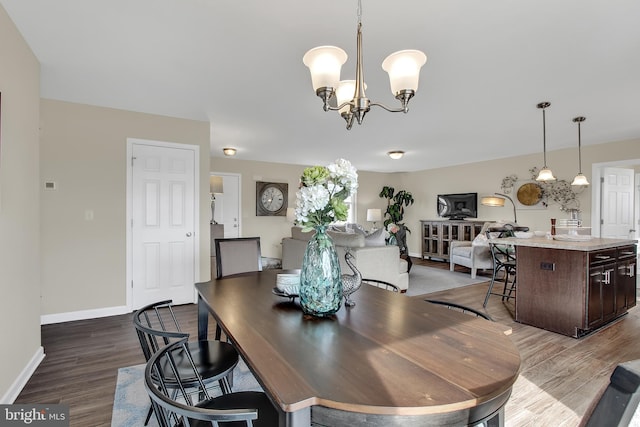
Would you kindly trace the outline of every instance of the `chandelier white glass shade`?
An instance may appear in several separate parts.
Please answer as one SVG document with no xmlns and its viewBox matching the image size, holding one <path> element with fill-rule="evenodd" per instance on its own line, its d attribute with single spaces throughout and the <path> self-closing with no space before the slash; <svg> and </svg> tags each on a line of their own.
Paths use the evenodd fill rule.
<svg viewBox="0 0 640 427">
<path fill-rule="evenodd" d="M 354 117 L 351 113 L 350 102 L 353 98 L 355 90 L 356 82 L 355 80 L 344 80 L 339 82 L 335 94 L 337 101 L 337 105 L 343 106 L 339 110 L 339 112 L 343 118 L 347 121 L 347 127 L 350 128 L 353 122 Z M 364 84 L 364 89 L 366 89 L 366 84 Z"/>
<path fill-rule="evenodd" d="M 402 106 L 398 108 L 390 108 L 380 103 L 373 102 L 366 97 L 362 63 L 362 43 L 361 0 L 358 0 L 357 48 L 356 79 L 340 82 L 340 73 L 342 65 L 346 62 L 347 54 L 340 48 L 332 46 L 322 46 L 311 49 L 303 56 L 303 62 L 310 70 L 313 88 L 317 96 L 323 100 L 323 107 L 325 111 L 333 110 L 338 111 L 347 123 L 347 129 L 351 129 L 355 117 L 359 125 L 372 105 L 378 106 L 390 112 L 408 112 L 408 102 L 415 94 L 418 88 L 419 75 L 421 67 L 426 63 L 427 57 L 423 52 L 416 50 L 403 50 L 391 54 L 382 62 L 382 67 L 389 75 L 391 90 L 396 99 L 400 101 Z M 338 94 L 341 83 L 345 85 L 344 92 L 350 91 L 350 95 Z M 334 107 L 328 103 L 335 95 L 338 106 Z M 354 82 L 348 84 L 348 90 L 345 82 Z"/>
<path fill-rule="evenodd" d="M 573 186 L 585 186 L 590 185 L 586 177 L 581 170 L 581 130 L 580 125 L 586 118 L 582 116 L 573 118 L 573 122 L 576 122 L 578 125 L 578 143 L 579 165 L 579 171 L 571 184 Z"/>
<path fill-rule="evenodd" d="M 547 167 L 546 158 L 546 122 L 545 109 L 550 106 L 550 102 L 542 102 L 537 104 L 537 108 L 542 109 L 543 117 L 543 146 L 544 166 L 540 171 L 536 179 L 538 181 L 555 181 L 556 179 L 553 174 L 551 170 Z"/>
</svg>

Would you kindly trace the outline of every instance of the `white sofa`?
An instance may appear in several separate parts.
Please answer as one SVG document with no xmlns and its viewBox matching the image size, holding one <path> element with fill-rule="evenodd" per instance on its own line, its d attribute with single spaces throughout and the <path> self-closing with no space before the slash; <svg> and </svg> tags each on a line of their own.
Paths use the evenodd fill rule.
<svg viewBox="0 0 640 427">
<path fill-rule="evenodd" d="M 381 280 L 395 285 L 403 292 L 407 291 L 409 274 L 407 270 L 408 266 L 407 261 L 400 258 L 398 245 L 384 245 L 384 237 L 381 244 L 380 238 L 367 239 L 364 234 L 357 232 L 351 232 L 327 231 L 333 240 L 337 250 L 343 273 L 351 274 L 351 270 L 346 264 L 344 259 L 346 246 L 351 248 L 351 252 L 354 257 L 354 264 L 361 273 L 363 278 Z M 301 227 L 294 226 L 291 230 L 291 237 L 282 238 L 282 269 L 300 269 L 308 241 L 314 233 L 312 232 L 303 233 Z"/>
</svg>

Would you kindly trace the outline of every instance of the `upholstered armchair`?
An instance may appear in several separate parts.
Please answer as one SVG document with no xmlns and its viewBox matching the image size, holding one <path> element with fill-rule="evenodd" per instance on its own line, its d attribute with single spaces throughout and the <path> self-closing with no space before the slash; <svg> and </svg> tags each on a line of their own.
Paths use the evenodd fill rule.
<svg viewBox="0 0 640 427">
<path fill-rule="evenodd" d="M 464 266 L 471 269 L 471 278 L 476 278 L 478 269 L 493 269 L 493 263 L 492 255 L 486 238 L 485 231 L 494 223 L 490 222 L 485 222 L 477 238 L 472 241 L 454 241 L 450 242 L 449 258 L 450 262 L 450 271 L 453 271 L 456 264 Z"/>
</svg>

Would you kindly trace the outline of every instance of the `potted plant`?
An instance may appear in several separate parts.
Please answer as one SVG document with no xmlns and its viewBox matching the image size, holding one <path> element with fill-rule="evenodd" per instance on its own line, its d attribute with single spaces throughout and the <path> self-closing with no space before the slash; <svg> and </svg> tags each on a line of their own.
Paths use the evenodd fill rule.
<svg viewBox="0 0 640 427">
<path fill-rule="evenodd" d="M 392 236 L 392 240 L 395 239 L 396 243 L 399 247 L 401 256 L 407 260 L 409 264 L 409 270 L 411 267 L 411 262 L 408 254 L 408 250 L 406 242 L 406 233 L 410 231 L 406 225 L 402 222 L 404 217 L 404 208 L 414 204 L 414 199 L 411 193 L 405 190 L 401 190 L 396 193 L 394 188 L 389 186 L 384 186 L 378 197 L 387 198 L 387 207 L 384 216 L 384 225 L 387 230 Z"/>
</svg>

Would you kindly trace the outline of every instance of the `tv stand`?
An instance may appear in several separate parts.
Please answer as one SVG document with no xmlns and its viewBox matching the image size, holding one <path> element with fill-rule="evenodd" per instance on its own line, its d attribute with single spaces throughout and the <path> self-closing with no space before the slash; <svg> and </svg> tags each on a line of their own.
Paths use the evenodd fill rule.
<svg viewBox="0 0 640 427">
<path fill-rule="evenodd" d="M 422 260 L 427 258 L 448 261 L 449 259 L 449 250 L 451 241 L 455 240 L 460 241 L 472 241 L 480 232 L 485 221 L 466 219 L 441 219 L 439 220 L 421 220 L 422 244 Z"/>
</svg>

